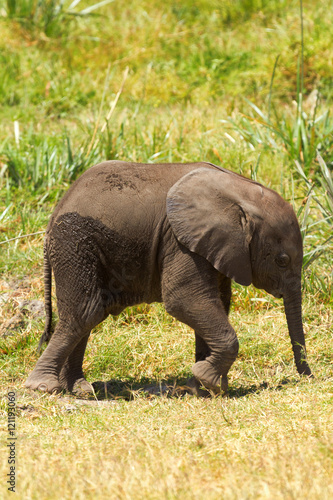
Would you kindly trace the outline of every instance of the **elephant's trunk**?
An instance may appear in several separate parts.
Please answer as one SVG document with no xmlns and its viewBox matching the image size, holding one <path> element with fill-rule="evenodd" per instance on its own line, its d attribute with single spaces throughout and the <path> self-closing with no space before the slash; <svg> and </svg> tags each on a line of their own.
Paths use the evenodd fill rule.
<svg viewBox="0 0 333 500">
<path fill-rule="evenodd" d="M 299 285 L 295 291 L 284 295 L 284 305 L 288 328 L 294 354 L 295 363 L 299 374 L 311 375 L 311 371 L 306 359 L 306 354 L 305 341 L 302 322 L 302 307 L 301 288 Z"/>
</svg>

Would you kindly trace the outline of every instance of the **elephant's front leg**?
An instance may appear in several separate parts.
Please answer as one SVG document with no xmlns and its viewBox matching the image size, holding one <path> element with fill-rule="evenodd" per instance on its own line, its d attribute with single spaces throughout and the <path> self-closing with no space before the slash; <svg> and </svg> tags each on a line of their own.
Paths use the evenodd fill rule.
<svg viewBox="0 0 333 500">
<path fill-rule="evenodd" d="M 221 300 L 225 311 L 227 315 L 229 315 L 231 299 L 232 294 L 231 289 L 231 279 L 223 275 L 219 275 L 218 280 L 218 285 L 219 287 Z M 204 339 L 200 336 L 198 332 L 195 332 L 195 362 L 205 360 L 211 353 L 210 349 Z"/>
<path fill-rule="evenodd" d="M 204 339 L 196 332 L 195 333 L 195 361 L 197 362 L 205 360 L 206 358 L 210 356 L 211 352 L 211 351 Z"/>
<path fill-rule="evenodd" d="M 218 280 L 221 300 L 227 316 L 229 315 L 231 300 L 232 295 L 231 284 L 231 279 L 221 274 L 220 273 Z"/>
<path fill-rule="evenodd" d="M 224 314 L 223 310 L 221 315 L 221 313 L 213 307 L 208 306 L 205 310 L 211 324 L 204 325 L 201 318 L 204 311 L 197 309 L 199 318 L 194 323 L 201 322 L 200 331 L 196 330 L 196 362 L 192 369 L 195 378 L 208 389 L 216 393 L 227 393 L 228 389 L 228 372 L 237 356 L 239 347 L 238 340 L 234 331 Z M 186 322 L 191 326 L 193 325 L 192 319 Z"/>
<path fill-rule="evenodd" d="M 226 309 L 221 300 L 221 292 L 219 286 L 219 273 L 206 260 L 199 256 L 184 249 L 180 252 L 176 252 L 164 262 L 162 281 L 162 292 L 167 311 L 181 321 L 187 324 L 195 330 L 197 343 L 196 352 L 196 362 L 192 369 L 195 378 L 207 388 L 217 393 L 228 391 L 228 380 L 227 375 L 230 368 L 237 356 L 239 345 L 235 332 L 228 320 Z"/>
<path fill-rule="evenodd" d="M 210 349 L 207 344 L 199 334 L 195 331 L 195 361 L 197 362 L 202 361 L 209 357 L 211 353 Z M 187 389 L 193 394 L 200 397 L 206 397 L 209 395 L 208 391 L 203 389 L 200 382 L 193 376 L 187 380 L 186 385 Z"/>
</svg>

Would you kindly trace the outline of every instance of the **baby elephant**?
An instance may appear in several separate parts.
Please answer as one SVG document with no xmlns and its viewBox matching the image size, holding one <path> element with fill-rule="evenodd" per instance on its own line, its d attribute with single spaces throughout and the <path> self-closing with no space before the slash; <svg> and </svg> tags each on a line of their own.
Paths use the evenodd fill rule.
<svg viewBox="0 0 333 500">
<path fill-rule="evenodd" d="M 126 307 L 141 303 L 162 302 L 169 313 L 195 330 L 196 361 L 192 369 L 194 375 L 189 383 L 193 393 L 201 393 L 200 385 L 216 393 L 228 391 L 227 373 L 237 356 L 239 347 L 237 336 L 228 319 L 231 294 L 231 279 L 244 286 L 253 284 L 279 298 L 283 297 L 286 317 L 297 369 L 300 374 L 312 375 L 306 357 L 302 319 L 301 296 L 302 238 L 296 217 L 290 205 L 275 192 L 237 174 L 208 163 L 172 164 L 140 164 L 115 161 L 108 161 L 90 168 L 74 183 L 55 209 L 47 228 L 44 247 L 44 266 L 46 325 L 40 343 L 50 342 L 26 382 L 26 387 L 51 393 L 62 391 L 92 391 L 81 370 L 84 354 L 90 331 L 109 315 L 117 315 Z M 52 269 L 55 277 L 59 321 L 51 337 L 51 289 Z"/>
</svg>

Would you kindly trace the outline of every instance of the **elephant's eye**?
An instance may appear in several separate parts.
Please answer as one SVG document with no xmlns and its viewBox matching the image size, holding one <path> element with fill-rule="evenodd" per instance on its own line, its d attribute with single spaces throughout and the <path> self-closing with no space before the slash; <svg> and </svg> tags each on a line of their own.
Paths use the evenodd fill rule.
<svg viewBox="0 0 333 500">
<path fill-rule="evenodd" d="M 281 267 L 287 267 L 290 262 L 290 258 L 287 254 L 283 253 L 278 255 L 275 260 L 278 266 Z"/>
</svg>

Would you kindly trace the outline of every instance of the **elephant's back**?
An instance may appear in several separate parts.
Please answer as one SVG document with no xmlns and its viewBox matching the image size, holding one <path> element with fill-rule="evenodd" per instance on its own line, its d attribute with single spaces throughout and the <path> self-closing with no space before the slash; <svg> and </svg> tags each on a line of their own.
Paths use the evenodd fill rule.
<svg viewBox="0 0 333 500">
<path fill-rule="evenodd" d="M 161 235 L 165 231 L 166 209 L 166 196 L 171 186 L 180 178 L 199 165 L 154 165 L 128 164 L 117 162 L 106 162 L 90 168 L 74 183 L 55 209 L 48 226 L 46 240 L 52 267 L 57 273 L 58 255 L 62 255 L 71 262 L 71 266 L 89 270 L 93 283 L 98 282 L 98 287 L 102 290 L 121 291 L 122 302 L 127 305 L 161 300 L 159 273 L 157 263 Z M 60 269 L 57 277 L 62 276 Z"/>
<path fill-rule="evenodd" d="M 156 224 L 158 219 L 164 216 L 165 212 L 167 193 L 173 184 L 190 171 L 204 165 L 202 163 L 182 164 L 145 164 L 108 161 L 94 166 L 89 169 L 76 180 L 57 206 L 52 217 L 53 222 L 62 215 L 68 213 L 76 213 L 83 217 L 91 217 L 120 232 L 126 227 L 137 228 L 148 223 L 152 225 Z"/>
</svg>

